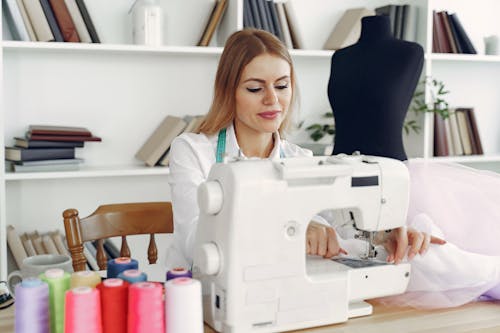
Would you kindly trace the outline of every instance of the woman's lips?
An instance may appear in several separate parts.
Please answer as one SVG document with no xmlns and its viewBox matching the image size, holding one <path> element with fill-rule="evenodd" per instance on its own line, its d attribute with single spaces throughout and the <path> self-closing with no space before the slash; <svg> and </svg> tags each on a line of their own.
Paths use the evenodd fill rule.
<svg viewBox="0 0 500 333">
<path fill-rule="evenodd" d="M 268 111 L 264 112 L 258 113 L 259 116 L 266 119 L 274 119 L 279 115 L 280 111 Z"/>
</svg>

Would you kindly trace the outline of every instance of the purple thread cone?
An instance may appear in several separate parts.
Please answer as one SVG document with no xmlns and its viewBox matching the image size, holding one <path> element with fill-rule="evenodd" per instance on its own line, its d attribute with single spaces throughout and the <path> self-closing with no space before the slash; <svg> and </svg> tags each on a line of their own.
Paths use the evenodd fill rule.
<svg viewBox="0 0 500 333">
<path fill-rule="evenodd" d="M 16 297 L 15 310 L 15 333 L 50 333 L 49 299 L 49 289 L 47 284 L 36 278 L 27 278 L 18 285 L 17 284 L 15 293 Z"/>
<path fill-rule="evenodd" d="M 173 270 L 167 271 L 166 278 L 167 282 L 168 281 L 172 279 L 183 277 L 187 277 L 192 278 L 192 272 L 189 270 L 185 269 L 181 267 L 179 267 L 175 268 L 171 269 Z"/>
</svg>

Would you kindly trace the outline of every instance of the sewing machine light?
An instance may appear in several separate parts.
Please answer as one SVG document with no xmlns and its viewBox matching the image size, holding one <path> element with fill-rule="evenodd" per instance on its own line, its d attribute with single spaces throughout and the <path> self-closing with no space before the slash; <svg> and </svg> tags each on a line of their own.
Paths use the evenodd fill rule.
<svg viewBox="0 0 500 333">
<path fill-rule="evenodd" d="M 223 201 L 223 191 L 221 185 L 218 181 L 208 181 L 201 184 L 198 189 L 198 200 L 199 206 L 201 211 L 209 215 L 214 215 L 218 213 L 222 209 Z"/>
</svg>

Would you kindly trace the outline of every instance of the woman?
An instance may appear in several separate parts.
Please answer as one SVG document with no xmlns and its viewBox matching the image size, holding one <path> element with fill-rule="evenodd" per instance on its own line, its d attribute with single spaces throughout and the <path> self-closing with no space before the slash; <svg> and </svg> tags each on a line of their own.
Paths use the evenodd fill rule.
<svg viewBox="0 0 500 333">
<path fill-rule="evenodd" d="M 171 173 L 169 182 L 171 187 L 174 219 L 174 242 L 168 253 L 167 264 L 168 268 L 178 266 L 191 267 L 192 257 L 198 219 L 197 186 L 208 177 L 211 166 L 225 158 L 267 158 L 274 159 L 303 156 L 312 156 L 311 152 L 286 141 L 282 137 L 290 126 L 296 94 L 295 83 L 295 75 L 291 58 L 285 46 L 273 35 L 264 31 L 252 29 L 246 29 L 235 33 L 227 40 L 216 75 L 213 101 L 209 112 L 199 130 L 199 134 L 185 133 L 174 140 L 171 149 L 170 169 Z M 429 243 L 439 243 L 443 241 L 411 228 L 400 228 L 391 232 L 385 240 L 386 247 L 389 253 L 388 260 L 398 263 L 405 255 L 408 249 L 410 259 L 418 253 L 423 254 L 429 247 Z M 317 216 L 317 220 L 310 223 L 306 232 L 308 254 L 328 257 L 347 252 L 340 247 L 334 230 Z"/>
</svg>

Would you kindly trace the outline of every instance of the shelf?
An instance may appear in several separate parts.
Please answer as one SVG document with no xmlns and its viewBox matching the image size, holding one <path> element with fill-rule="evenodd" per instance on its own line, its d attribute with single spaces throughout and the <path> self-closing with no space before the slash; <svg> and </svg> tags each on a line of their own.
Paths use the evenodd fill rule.
<svg viewBox="0 0 500 333">
<path fill-rule="evenodd" d="M 483 163 L 496 162 L 500 162 L 500 155 L 471 155 L 467 156 L 453 156 L 433 157 L 426 159 L 431 162 L 443 162 L 466 163 Z"/>
<path fill-rule="evenodd" d="M 426 54 L 426 59 L 434 61 L 452 61 L 461 62 L 459 61 L 466 62 L 479 62 L 477 63 L 484 62 L 496 62 L 500 63 L 500 56 L 494 55 L 489 55 L 467 54 L 461 54 L 439 53 L 433 53 L 431 54 Z"/>
<path fill-rule="evenodd" d="M 2 41 L 4 51 L 16 50 L 39 51 L 77 52 L 94 52 L 135 54 L 133 53 L 148 54 L 161 54 L 184 55 L 221 55 L 223 47 L 208 47 L 186 46 L 169 46 L 155 47 L 136 45 L 84 43 L 67 43 L 45 42 L 6 41 Z M 291 49 L 290 54 L 294 57 L 309 57 L 328 58 L 332 56 L 334 50 L 313 50 Z"/>
<path fill-rule="evenodd" d="M 84 52 L 123 53 L 135 54 L 133 53 L 147 54 L 199 55 L 220 55 L 222 51 L 222 47 L 207 47 L 185 46 L 168 46 L 156 47 L 137 45 L 109 44 L 87 43 L 67 43 L 45 42 L 6 41 L 2 41 L 3 51 L 18 50 L 43 51 L 74 52 Z"/>
<path fill-rule="evenodd" d="M 74 171 L 40 172 L 31 172 L 21 173 L 7 172 L 4 178 L 8 181 L 47 179 L 82 178 L 109 177 L 134 176 L 169 175 L 169 167 L 148 167 L 140 165 L 132 165 L 128 166 L 98 166 L 100 167 L 82 166 L 80 170 Z"/>
</svg>

